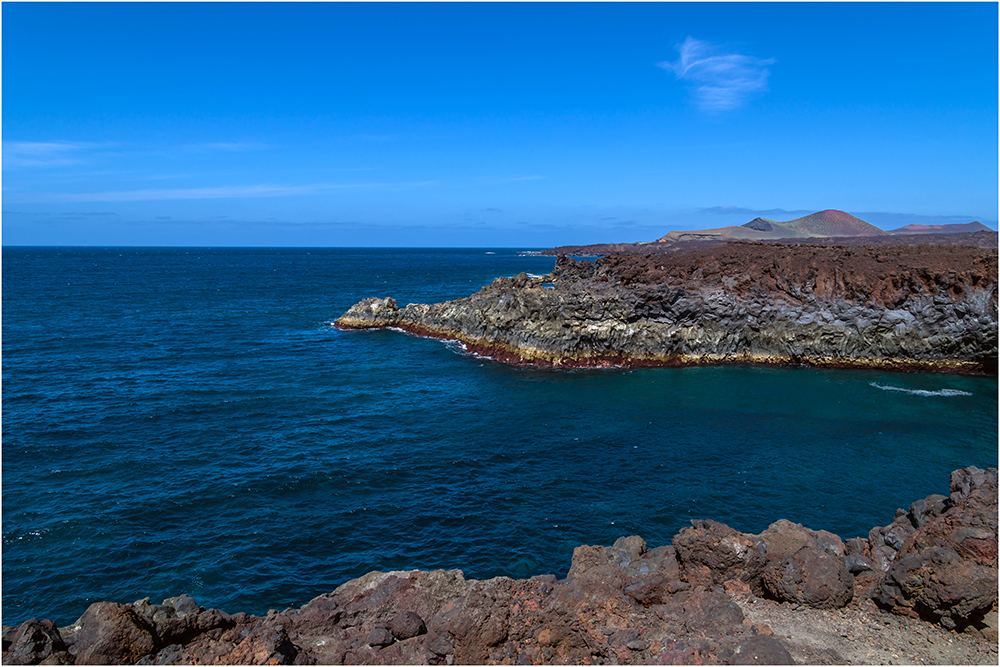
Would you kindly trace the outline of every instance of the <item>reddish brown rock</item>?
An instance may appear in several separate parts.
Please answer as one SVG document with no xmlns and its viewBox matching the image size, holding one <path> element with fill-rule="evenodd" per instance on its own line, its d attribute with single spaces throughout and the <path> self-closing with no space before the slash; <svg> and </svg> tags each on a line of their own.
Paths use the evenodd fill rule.
<svg viewBox="0 0 1000 667">
<path fill-rule="evenodd" d="M 851 601 L 854 593 L 853 578 L 848 570 L 844 560 L 833 554 L 816 548 L 804 547 L 792 555 L 769 561 L 763 573 L 763 581 L 765 589 L 776 598 L 783 601 L 800 603 L 818 609 L 830 609 L 842 607 Z"/>
<path fill-rule="evenodd" d="M 145 619 L 135 612 L 131 606 L 110 602 L 99 602 L 91 605 L 84 614 L 73 626 L 71 651 L 74 652 L 76 664 L 112 664 L 133 663 L 155 651 L 157 643 L 154 627 Z"/>
<path fill-rule="evenodd" d="M 399 640 L 404 640 L 422 634 L 426 633 L 427 629 L 423 619 L 417 614 L 411 611 L 403 611 L 398 613 L 391 619 L 389 627 L 394 637 Z"/>
<path fill-rule="evenodd" d="M 232 650 L 218 658 L 218 664 L 231 665 L 276 665 L 293 664 L 300 648 L 292 642 L 283 625 L 265 623 L 253 626 Z"/>
<path fill-rule="evenodd" d="M 694 589 L 680 592 L 669 598 L 661 605 L 656 608 L 656 612 L 664 620 L 679 623 L 687 632 L 700 633 L 723 633 L 741 625 L 744 617 L 738 606 L 731 601 L 725 593 L 714 590 L 707 590 L 701 587 L 695 587 Z"/>
<path fill-rule="evenodd" d="M 997 575 L 997 470 L 971 467 L 952 472 L 950 497 L 932 496 L 912 504 L 909 512 L 899 516 L 892 526 L 898 526 L 908 519 L 912 528 L 894 556 L 888 572 L 875 589 L 873 599 L 879 604 L 895 612 L 938 622 L 949 628 L 962 628 L 978 622 L 996 603 Z M 873 533 L 891 534 L 892 530 L 873 529 Z"/>
<path fill-rule="evenodd" d="M 803 547 L 808 547 L 822 550 L 838 556 L 845 556 L 845 547 L 841 537 L 824 530 L 811 530 L 800 524 L 783 519 L 773 523 L 758 536 L 763 540 L 768 557 L 776 556 L 781 557 L 790 556 Z"/>
<path fill-rule="evenodd" d="M 903 557 L 915 554 L 924 549 L 935 546 L 953 551 L 964 559 L 974 563 L 995 569 L 998 564 L 998 500 L 997 469 L 985 470 L 972 467 L 952 472 L 950 498 L 935 503 L 935 495 L 925 499 L 923 506 L 933 501 L 941 510 L 927 513 L 919 530 L 915 530 L 900 547 L 899 556 Z M 915 512 L 911 506 L 911 515 Z"/>
<path fill-rule="evenodd" d="M 949 629 L 961 629 L 982 618 L 996 604 L 998 580 L 996 569 L 982 566 L 963 559 L 953 551 L 938 547 L 930 547 L 896 561 L 890 571 L 880 582 L 873 597 L 877 603 L 895 612 L 937 622 Z"/>
<path fill-rule="evenodd" d="M 692 527 L 683 529 L 674 537 L 673 542 L 685 579 L 692 583 L 704 585 L 722 584 L 731 579 L 744 581 L 755 589 L 759 587 L 760 578 L 765 562 L 765 544 L 760 538 L 743 534 L 721 523 L 709 520 L 692 520 Z"/>
</svg>

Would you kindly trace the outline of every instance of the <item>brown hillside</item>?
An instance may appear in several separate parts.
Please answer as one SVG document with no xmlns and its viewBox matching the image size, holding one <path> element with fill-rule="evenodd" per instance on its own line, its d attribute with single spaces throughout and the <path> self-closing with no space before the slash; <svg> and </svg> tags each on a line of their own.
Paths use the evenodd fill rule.
<svg viewBox="0 0 1000 667">
<path fill-rule="evenodd" d="M 783 226 L 810 233 L 818 236 L 838 237 L 857 236 L 878 236 L 887 235 L 885 231 L 852 215 L 842 211 L 830 209 L 789 221 L 779 223 Z"/>
</svg>

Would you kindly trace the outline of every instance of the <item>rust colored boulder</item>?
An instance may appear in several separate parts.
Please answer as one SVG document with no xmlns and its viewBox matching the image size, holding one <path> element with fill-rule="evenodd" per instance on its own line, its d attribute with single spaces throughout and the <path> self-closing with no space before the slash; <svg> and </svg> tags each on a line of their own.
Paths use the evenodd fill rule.
<svg viewBox="0 0 1000 667">
<path fill-rule="evenodd" d="M 91 605 L 80 619 L 73 625 L 72 646 L 77 664 L 113 664 L 134 663 L 143 657 L 154 652 L 157 646 L 155 631 L 151 623 L 137 613 L 131 606 L 112 602 L 99 602 Z"/>
<path fill-rule="evenodd" d="M 976 623 L 997 603 L 997 470 L 970 467 L 952 472 L 949 497 L 934 495 L 912 504 L 909 512 L 897 518 L 893 525 L 898 527 L 907 517 L 912 527 L 911 532 L 899 547 L 885 577 L 880 581 L 873 594 L 876 603 L 895 612 L 939 623 L 949 629 L 960 629 Z M 878 529 L 887 536 L 893 531 Z"/>
<path fill-rule="evenodd" d="M 996 604 L 998 583 L 997 570 L 965 560 L 953 551 L 938 547 L 931 547 L 896 561 L 888 573 L 880 582 L 873 597 L 876 603 L 895 612 L 939 623 L 946 628 L 959 630 L 980 619 Z"/>
<path fill-rule="evenodd" d="M 763 578 L 764 589 L 779 600 L 803 604 L 817 609 L 831 609 L 843 607 L 852 600 L 854 592 L 853 579 L 843 559 L 820 549 L 804 547 L 793 555 L 771 560 L 764 571 Z"/>
<path fill-rule="evenodd" d="M 692 520 L 692 526 L 681 530 L 672 540 L 685 579 L 691 583 L 708 586 L 721 584 L 732 579 L 744 581 L 754 588 L 758 587 L 765 561 L 765 543 L 758 537 L 743 534 L 719 522 L 708 520 Z"/>
<path fill-rule="evenodd" d="M 186 644 L 196 637 L 212 630 L 232 627 L 233 622 L 228 614 L 217 609 L 203 609 L 187 594 L 164 600 L 161 605 L 151 604 L 148 598 L 136 602 L 131 605 L 133 610 L 152 625 L 158 645 Z"/>
<path fill-rule="evenodd" d="M 274 665 L 293 664 L 300 648 L 292 642 L 283 626 L 265 624 L 252 627 L 246 635 L 232 651 L 220 657 L 219 664 L 236 665 Z"/>
<path fill-rule="evenodd" d="M 953 551 L 965 560 L 987 567 L 996 569 L 998 564 L 998 514 L 997 469 L 984 470 L 974 467 L 953 471 L 951 478 L 951 497 L 941 501 L 942 511 L 930 514 L 920 529 L 915 531 L 899 549 L 899 557 L 913 555 L 929 547 L 939 547 Z M 939 497 L 928 497 L 925 502 Z"/>
<path fill-rule="evenodd" d="M 839 536 L 824 530 L 812 530 L 798 523 L 794 523 L 788 520 L 782 519 L 773 523 L 758 536 L 763 540 L 768 557 L 776 556 L 781 557 L 790 556 L 803 547 L 816 548 L 840 556 L 845 556 L 845 545 Z"/>
</svg>

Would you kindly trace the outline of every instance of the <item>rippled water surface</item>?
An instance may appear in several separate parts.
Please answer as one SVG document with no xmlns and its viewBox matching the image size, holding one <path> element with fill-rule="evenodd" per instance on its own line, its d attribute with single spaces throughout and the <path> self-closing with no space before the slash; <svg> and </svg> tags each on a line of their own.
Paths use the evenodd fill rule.
<svg viewBox="0 0 1000 667">
<path fill-rule="evenodd" d="M 300 604 L 372 569 L 462 568 L 469 577 L 567 572 L 573 547 L 638 533 L 652 545 L 664 544 L 692 518 L 713 518 L 754 533 L 781 517 L 850 537 L 891 522 L 895 509 L 931 493 L 947 493 L 949 471 L 962 466 L 997 466 L 997 380 L 989 378 L 753 367 L 564 371 L 505 366 L 465 354 L 455 346 L 393 332 L 339 332 L 329 322 L 367 296 L 393 296 L 401 304 L 462 298 L 499 275 L 549 272 L 553 258 L 519 256 L 514 250 L 3 248 L 3 622 L 11 624 L 33 616 L 69 624 L 94 600 L 162 599 L 186 591 L 204 605 L 257 613 Z"/>
</svg>

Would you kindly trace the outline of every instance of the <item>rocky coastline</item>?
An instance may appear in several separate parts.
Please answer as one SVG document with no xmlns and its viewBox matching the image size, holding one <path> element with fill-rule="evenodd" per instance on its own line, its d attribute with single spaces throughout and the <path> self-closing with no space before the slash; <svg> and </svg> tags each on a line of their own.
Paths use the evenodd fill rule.
<svg viewBox="0 0 1000 667">
<path fill-rule="evenodd" d="M 467 298 L 436 304 L 411 304 L 401 308 L 392 297 L 366 299 L 350 308 L 334 324 L 341 329 L 393 328 L 421 336 L 460 341 L 469 352 L 506 362 L 568 367 L 635 366 L 678 366 L 702 364 L 747 363 L 996 374 L 997 364 L 997 249 L 962 244 L 865 246 L 731 242 L 716 246 L 669 254 L 609 254 L 593 262 L 560 255 L 550 276 L 499 278 Z"/>
<path fill-rule="evenodd" d="M 547 575 L 518 580 L 502 577 L 483 581 L 466 579 L 460 570 L 371 572 L 301 606 L 258 616 L 203 608 L 185 594 L 154 605 L 148 598 L 129 604 L 102 602 L 91 605 L 75 623 L 61 629 L 50 621 L 30 619 L 18 626 L 3 626 L 3 664 L 848 664 L 997 664 L 997 469 L 969 468 L 952 472 L 949 495 L 931 495 L 895 512 L 894 521 L 850 540 L 781 519 L 756 536 L 710 520 L 695 520 L 668 544 L 651 548 L 640 536 L 622 537 L 611 546 L 579 546 L 565 579 Z"/>
</svg>

